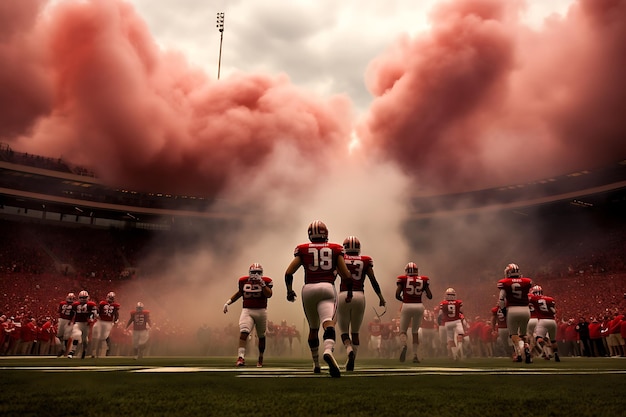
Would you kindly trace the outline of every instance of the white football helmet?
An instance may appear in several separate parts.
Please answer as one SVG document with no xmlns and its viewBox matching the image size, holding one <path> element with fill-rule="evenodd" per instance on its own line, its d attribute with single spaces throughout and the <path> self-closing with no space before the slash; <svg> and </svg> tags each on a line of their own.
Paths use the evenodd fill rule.
<svg viewBox="0 0 626 417">
<path fill-rule="evenodd" d="M 456 299 L 456 293 L 454 289 L 450 287 L 451 288 L 446 289 L 445 296 L 446 300 L 451 301 L 457 300 Z"/>
<path fill-rule="evenodd" d="M 114 302 L 116 294 L 113 292 L 109 292 L 107 295 L 107 301 L 110 302 Z"/>
<path fill-rule="evenodd" d="M 140 312 L 143 311 L 144 307 L 144 304 L 142 302 L 138 302 L 136 306 L 136 311 Z"/>
<path fill-rule="evenodd" d="M 76 295 L 72 292 L 69 292 L 66 297 L 66 301 L 69 303 L 73 303 L 76 299 Z"/>
<path fill-rule="evenodd" d="M 320 220 L 316 220 L 311 223 L 308 228 L 308 235 L 311 242 L 328 242 L 328 230 L 326 225 Z"/>
<path fill-rule="evenodd" d="M 405 274 L 408 275 L 419 275 L 419 273 L 418 266 L 413 262 L 409 262 L 405 267 Z"/>
<path fill-rule="evenodd" d="M 79 301 L 84 302 L 85 302 L 89 299 L 89 295 L 87 291 L 85 290 L 81 290 L 79 294 Z"/>
<path fill-rule="evenodd" d="M 513 263 L 509 263 L 506 267 L 504 271 L 505 277 L 508 278 L 516 278 L 520 277 L 520 270 L 518 265 Z"/>
<path fill-rule="evenodd" d="M 347 254 L 352 254 L 359 255 L 360 253 L 361 247 L 360 242 L 358 238 L 354 236 L 350 236 L 345 239 L 344 238 L 343 245 L 344 249 Z"/>
<path fill-rule="evenodd" d="M 543 295 L 543 290 L 541 286 L 537 285 L 536 285 L 531 288 L 531 293 L 534 295 Z"/>
<path fill-rule="evenodd" d="M 263 268 L 261 264 L 259 263 L 254 263 L 250 265 L 249 270 L 249 278 L 251 279 L 258 280 L 262 279 L 263 273 Z"/>
</svg>

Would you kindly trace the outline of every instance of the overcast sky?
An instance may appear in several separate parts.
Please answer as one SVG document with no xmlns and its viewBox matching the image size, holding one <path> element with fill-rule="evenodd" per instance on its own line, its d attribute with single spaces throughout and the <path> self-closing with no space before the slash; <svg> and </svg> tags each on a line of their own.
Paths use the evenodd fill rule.
<svg viewBox="0 0 626 417">
<path fill-rule="evenodd" d="M 220 34 L 216 26 L 217 12 L 225 12 L 225 22 L 220 77 L 239 71 L 249 73 L 266 72 L 272 75 L 284 73 L 297 85 L 323 96 L 346 94 L 350 97 L 357 111 L 363 112 L 370 103 L 371 96 L 364 83 L 364 74 L 369 63 L 401 36 L 415 36 L 429 30 L 429 14 L 433 6 L 443 0 L 402 0 L 374 1 L 350 0 L 335 1 L 327 0 L 230 0 L 130 0 L 149 27 L 156 41 L 165 49 L 180 51 L 191 63 L 217 78 L 219 56 Z M 526 10 L 523 14 L 524 23 L 540 30 L 546 17 L 555 13 L 563 15 L 574 0 L 526 0 Z"/>
</svg>

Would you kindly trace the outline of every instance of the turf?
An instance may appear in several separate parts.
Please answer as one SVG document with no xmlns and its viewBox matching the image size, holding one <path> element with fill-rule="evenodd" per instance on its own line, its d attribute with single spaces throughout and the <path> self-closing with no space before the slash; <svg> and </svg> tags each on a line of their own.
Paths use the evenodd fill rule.
<svg viewBox="0 0 626 417">
<path fill-rule="evenodd" d="M 566 358 L 560 363 L 542 361 L 527 365 L 514 363 L 507 359 L 470 359 L 456 363 L 445 360 L 428 360 L 414 366 L 392 360 L 364 359 L 358 361 L 354 372 L 343 372 L 341 378 L 330 378 L 324 366 L 321 375 L 314 375 L 309 360 L 266 360 L 263 369 L 254 367 L 234 368 L 233 358 L 211 357 L 129 359 L 114 357 L 96 359 L 0 358 L 0 415 L 5 416 L 165 416 L 318 416 L 329 415 L 352 416 L 577 416 L 622 415 L 626 407 L 626 358 Z"/>
</svg>

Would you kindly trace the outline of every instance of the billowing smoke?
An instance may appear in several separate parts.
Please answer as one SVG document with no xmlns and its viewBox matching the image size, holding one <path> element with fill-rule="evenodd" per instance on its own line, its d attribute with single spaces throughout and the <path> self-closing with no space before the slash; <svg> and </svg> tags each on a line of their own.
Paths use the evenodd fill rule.
<svg viewBox="0 0 626 417">
<path fill-rule="evenodd" d="M 520 22 L 522 1 L 460 0 L 442 2 L 431 12 L 432 30 L 427 34 L 414 38 L 401 37 L 385 54 L 374 59 L 367 73 L 368 86 L 375 97 L 369 112 L 359 126 L 360 135 L 364 141 L 381 150 L 385 157 L 400 164 L 406 173 L 416 180 L 421 189 L 442 192 L 484 188 L 536 179 L 619 161 L 626 155 L 626 122 L 622 114 L 626 104 L 626 85 L 620 71 L 626 60 L 624 44 L 626 40 L 626 4 L 618 0 L 581 0 L 574 4 L 565 18 L 551 17 L 540 30 L 533 30 Z"/>
<path fill-rule="evenodd" d="M 408 261 L 418 261 L 424 274 L 433 275 L 438 295 L 453 278 L 436 275 L 497 244 L 501 229 L 508 226 L 484 217 L 461 223 L 414 228 L 406 240 L 404 227 L 411 210 L 408 202 L 413 194 L 455 192 L 530 180 L 625 159 L 626 84 L 621 73 L 626 60 L 626 3 L 619 0 L 578 0 L 564 17 L 552 16 L 537 30 L 521 23 L 522 1 L 480 0 L 443 0 L 432 10 L 430 31 L 412 37 L 400 35 L 384 54 L 374 58 L 364 78 L 374 98 L 368 111 L 357 120 L 349 96 L 319 97 L 292 84 L 287 75 L 232 74 L 217 81 L 190 65 L 179 52 L 160 50 L 142 19 L 129 3 L 119 0 L 68 1 L 4 0 L 0 6 L 0 140 L 19 151 L 60 158 L 90 168 L 109 183 L 139 190 L 211 196 L 247 210 L 240 226 L 198 238 L 199 245 L 174 252 L 162 272 L 167 291 L 149 299 L 193 325 L 221 319 L 222 302 L 236 290 L 236 278 L 253 262 L 261 262 L 277 283 L 269 314 L 276 322 L 286 317 L 300 326 L 303 317 L 300 306 L 286 303 L 282 275 L 296 245 L 306 239 L 306 225 L 315 218 L 327 222 L 334 242 L 355 234 L 361 239 L 365 253 L 371 256 L 392 312 L 398 307 L 393 298 L 396 277 Z M 484 240 L 461 241 L 477 230 L 488 230 Z M 146 289 L 157 295 L 160 287 L 154 280 Z M 351 152 L 348 147 L 355 135 L 361 141 Z M 230 313 L 227 320 L 236 321 L 237 313 Z"/>
</svg>

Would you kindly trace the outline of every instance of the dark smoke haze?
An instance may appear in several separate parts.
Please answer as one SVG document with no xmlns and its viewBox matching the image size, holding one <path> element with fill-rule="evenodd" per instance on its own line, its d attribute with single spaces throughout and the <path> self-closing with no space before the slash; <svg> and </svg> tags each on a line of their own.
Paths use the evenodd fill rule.
<svg viewBox="0 0 626 417">
<path fill-rule="evenodd" d="M 552 17 L 538 30 L 521 23 L 522 1 L 480 0 L 443 0 L 431 11 L 431 30 L 414 38 L 399 35 L 382 56 L 374 57 L 364 79 L 374 98 L 368 111 L 357 119 L 349 96 L 319 97 L 292 84 L 287 75 L 234 74 L 217 81 L 190 65 L 182 54 L 160 50 L 146 25 L 130 4 L 120 0 L 47 2 L 42 0 L 3 0 L 0 7 L 0 141 L 19 151 L 56 157 L 93 169 L 106 182 L 139 190 L 211 196 L 251 209 L 239 232 L 230 236 L 208 236 L 207 240 L 224 239 L 234 248 L 229 257 L 215 256 L 204 246 L 173 259 L 163 277 L 186 276 L 184 294 L 169 293 L 169 301 L 186 304 L 190 293 L 203 300 L 194 317 L 221 316 L 222 302 L 236 290 L 236 278 L 253 262 L 261 262 L 277 284 L 270 314 L 276 322 L 287 316 L 299 326 L 302 320 L 301 306 L 285 303 L 282 276 L 296 244 L 306 240 L 306 225 L 315 218 L 327 222 L 334 242 L 355 234 L 363 241 L 364 253 L 371 255 L 392 311 L 398 307 L 393 299 L 396 278 L 408 261 L 416 261 L 437 283 L 437 266 L 450 261 L 445 239 L 490 225 L 487 241 L 492 243 L 503 226 L 488 219 L 449 225 L 448 232 L 425 236 L 431 252 L 414 254 L 405 238 L 403 226 L 410 213 L 407 203 L 409 195 L 464 191 L 527 181 L 607 164 L 626 158 L 626 82 L 622 73 L 626 65 L 626 2 L 618 0 L 578 0 L 563 17 Z M 448 284 L 435 284 L 435 301 Z M 487 248 L 473 240 L 471 253 Z M 235 322 L 239 314 L 234 308 L 227 318 Z M 500 273 L 505 265 L 485 266 Z M 349 150 L 356 136 L 358 144 Z"/>
</svg>

